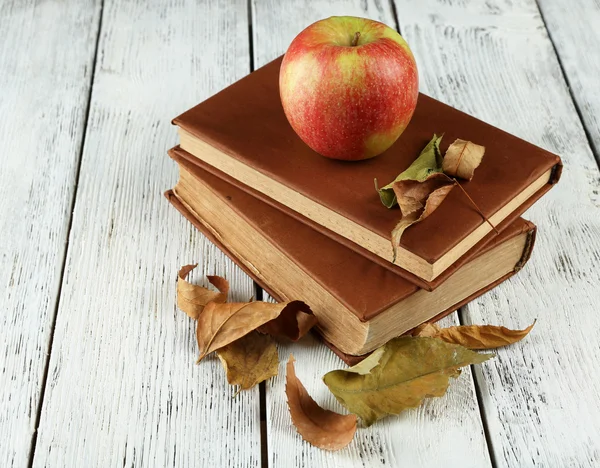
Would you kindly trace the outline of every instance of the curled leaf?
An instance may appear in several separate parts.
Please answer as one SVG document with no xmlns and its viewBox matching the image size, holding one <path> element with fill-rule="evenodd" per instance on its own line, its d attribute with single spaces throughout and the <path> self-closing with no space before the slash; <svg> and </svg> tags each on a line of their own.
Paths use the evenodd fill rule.
<svg viewBox="0 0 600 468">
<path fill-rule="evenodd" d="M 473 177 L 475 169 L 480 165 L 485 152 L 485 147 L 465 140 L 457 139 L 450 145 L 445 154 L 442 165 L 444 173 L 450 176 L 471 180 Z"/>
<path fill-rule="evenodd" d="M 407 180 L 422 182 L 433 174 L 442 172 L 442 159 L 439 146 L 443 136 L 434 135 L 432 139 L 421 152 L 418 158 L 404 171 L 397 176 L 392 182 L 378 190 L 381 201 L 386 208 L 391 208 L 398 203 L 397 197 L 394 188 L 395 183 L 400 181 Z M 376 185 L 377 188 L 377 181 L 375 181 Z"/>
<path fill-rule="evenodd" d="M 198 318 L 196 334 L 199 350 L 198 362 L 202 360 L 206 355 L 231 343 L 283 314 L 291 314 L 295 317 L 298 311 L 310 312 L 310 308 L 303 301 L 293 301 L 274 304 L 265 302 L 235 303 L 220 304 L 213 302 L 208 304 Z"/>
<path fill-rule="evenodd" d="M 535 320 L 530 326 L 522 330 L 512 330 L 502 326 L 482 325 L 474 325 L 456 326 L 440 329 L 435 336 L 449 343 L 458 344 L 470 349 L 492 349 L 512 344 L 517 342 L 524 338 L 532 329 L 535 324 Z"/>
<path fill-rule="evenodd" d="M 318 321 L 317 317 L 313 314 L 311 310 L 298 309 L 295 314 L 291 313 L 281 314 L 276 318 L 266 323 L 257 329 L 259 332 L 268 334 L 275 337 L 284 338 L 294 341 L 298 340 L 308 333 L 312 327 L 316 325 Z"/>
<path fill-rule="evenodd" d="M 196 320 L 209 302 L 213 302 L 222 303 L 226 302 L 229 289 L 229 284 L 227 280 L 219 276 L 207 276 L 210 283 L 218 289 L 218 292 L 210 290 L 204 287 L 189 283 L 186 279 L 190 272 L 197 267 L 197 264 L 183 266 L 178 273 L 177 292 L 177 306 L 189 316 Z"/>
<path fill-rule="evenodd" d="M 273 376 L 277 375 L 279 363 L 277 349 L 274 342 L 270 336 L 261 334 L 257 332 L 252 332 L 217 350 L 217 354 L 222 363 L 227 375 L 228 382 L 232 385 L 239 385 L 241 390 L 249 389 L 253 387 L 257 384 Z"/>
<path fill-rule="evenodd" d="M 369 373 L 365 374 L 358 373 L 352 368 L 345 370 L 337 370 L 327 373 L 323 380 L 341 404 L 351 412 L 356 414 L 369 426 L 379 419 L 391 414 L 398 414 L 408 408 L 419 406 L 424 398 L 444 395 L 449 384 L 449 378 L 458 376 L 460 367 L 483 362 L 493 356 L 473 352 L 459 345 L 447 343 L 439 339 L 404 336 L 392 340 L 385 345 L 382 352 L 375 357 L 369 356 L 358 366 L 372 366 Z M 375 360 L 376 365 L 368 361 Z"/>
<path fill-rule="evenodd" d="M 397 250 L 400 244 L 400 240 L 403 233 L 410 226 L 421 221 L 429 216 L 443 201 L 455 185 L 455 182 L 443 174 L 439 173 L 434 173 L 428 178 L 421 182 L 410 180 L 405 180 L 397 182 L 392 186 L 398 203 L 401 209 L 402 217 L 392 232 L 391 239 L 393 251 L 393 261 L 395 261 Z"/>
<path fill-rule="evenodd" d="M 286 381 L 286 388 L 287 402 L 292 420 L 298 432 L 304 440 L 317 447 L 327 450 L 339 450 L 347 446 L 352 440 L 357 428 L 357 419 L 355 414 L 343 415 L 321 408 L 310 396 L 295 374 L 294 359 L 291 354 L 287 364 Z"/>
<path fill-rule="evenodd" d="M 437 324 L 433 324 L 428 322 L 425 322 L 411 331 L 411 336 L 420 337 L 436 337 L 440 330 L 440 328 Z"/>
</svg>

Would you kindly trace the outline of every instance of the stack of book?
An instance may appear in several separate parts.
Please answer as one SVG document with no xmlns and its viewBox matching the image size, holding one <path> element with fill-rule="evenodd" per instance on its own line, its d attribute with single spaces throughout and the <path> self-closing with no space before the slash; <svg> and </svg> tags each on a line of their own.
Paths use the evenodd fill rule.
<svg viewBox="0 0 600 468">
<path fill-rule="evenodd" d="M 424 322 L 438 319 L 497 285 L 519 271 L 531 255 L 537 227 L 519 216 L 558 181 L 562 166 L 559 157 L 424 95 L 420 95 L 413 119 L 399 140 L 383 154 L 367 161 L 347 162 L 323 158 L 303 143 L 290 126 L 284 114 L 278 91 L 280 57 L 174 119 L 179 128 L 180 144 L 168 153 L 179 165 L 180 177 L 175 187 L 165 194 L 172 204 L 272 296 L 280 301 L 298 299 L 307 302 L 319 319 L 318 332 L 346 360 L 367 353 Z M 432 215 L 404 232 L 395 260 L 392 264 L 391 232 L 401 216 L 398 209 L 386 209 L 381 202 L 372 180 L 388 183 L 412 163 L 434 133 L 444 134 L 442 150 L 458 137 L 487 147 L 485 155 L 472 180 L 460 183 L 489 222 L 488 224 L 461 190 L 453 190 Z"/>
</svg>

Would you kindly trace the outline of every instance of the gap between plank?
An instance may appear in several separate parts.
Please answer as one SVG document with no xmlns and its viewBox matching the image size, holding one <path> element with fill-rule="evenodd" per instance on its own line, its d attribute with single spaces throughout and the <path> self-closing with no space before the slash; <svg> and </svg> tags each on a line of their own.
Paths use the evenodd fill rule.
<svg viewBox="0 0 600 468">
<path fill-rule="evenodd" d="M 268 436 L 266 410 L 266 382 L 259 383 L 259 404 L 260 426 L 260 432 L 261 452 L 260 456 L 262 468 L 268 468 Z M 252 11 L 252 0 L 247 0 L 248 41 L 249 47 L 249 65 L 250 73 L 254 71 L 255 67 L 254 62 L 253 32 Z M 256 301 L 263 301 L 264 297 L 262 288 L 254 281 L 254 286 Z"/>
<path fill-rule="evenodd" d="M 483 402 L 483 399 L 478 379 L 477 379 L 474 365 L 470 365 L 471 374 L 474 388 L 475 388 L 476 397 L 485 438 L 492 467 L 495 468 L 498 466 L 490 431 L 487 416 Z M 460 326 L 465 324 L 462 318 L 463 308 L 459 308 L 457 311 L 457 318 Z"/>
<path fill-rule="evenodd" d="M 596 148 L 590 132 L 583 117 L 583 114 L 579 105 L 573 93 L 570 81 L 557 48 L 555 42 L 549 29 L 541 7 L 538 0 L 534 0 L 539 13 L 549 40 L 552 46 L 553 51 L 556 57 L 564 81 L 568 92 L 582 126 L 589 147 L 600 170 L 600 149 Z"/>
<path fill-rule="evenodd" d="M 101 33 L 104 8 L 104 0 L 100 0 L 100 9 L 97 29 L 97 33 L 92 61 L 92 65 L 90 77 L 90 83 L 83 125 L 82 139 L 77 157 L 75 172 L 73 194 L 69 206 L 69 219 L 67 228 L 64 253 L 59 276 L 60 280 L 56 298 L 56 302 L 51 319 L 51 323 L 48 347 L 43 374 L 39 400 L 36 411 L 34 430 L 29 453 L 28 468 L 32 468 L 33 464 L 38 435 L 39 428 L 47 383 L 57 317 L 60 306 L 60 302 L 64 277 L 70 242 L 70 238 L 73 222 L 73 217 L 76 201 L 79 183 L 83 152 L 86 139 L 87 129 L 90 113 L 93 85 L 95 76 L 99 45 L 99 41 Z"/>
<path fill-rule="evenodd" d="M 260 425 L 261 456 L 261 468 L 268 468 L 268 439 L 266 409 L 266 382 L 259 382 L 259 403 Z M 263 301 L 264 299 L 263 289 L 254 281 L 254 288 L 256 301 Z"/>
</svg>

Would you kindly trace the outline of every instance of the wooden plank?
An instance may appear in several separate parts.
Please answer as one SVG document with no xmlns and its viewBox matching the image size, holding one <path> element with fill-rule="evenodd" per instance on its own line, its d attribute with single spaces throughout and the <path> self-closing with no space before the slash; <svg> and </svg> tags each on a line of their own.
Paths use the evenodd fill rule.
<svg viewBox="0 0 600 468">
<path fill-rule="evenodd" d="M 415 4 L 407 1 L 396 1 L 401 30 L 413 49 L 420 67 L 423 91 L 562 156 L 565 166 L 561 183 L 526 215 L 539 226 L 537 245 L 530 263 L 513 279 L 466 307 L 463 316 L 465 323 L 492 323 L 516 327 L 526 326 L 537 318 L 538 322 L 530 337 L 520 344 L 499 350 L 496 358 L 475 369 L 496 466 L 599 466 L 598 435 L 600 431 L 600 376 L 594 371 L 600 358 L 597 333 L 600 323 L 598 312 L 600 275 L 597 262 L 600 258 L 599 173 L 559 68 L 558 62 L 534 1 L 429 1 Z"/>
<path fill-rule="evenodd" d="M 596 159 L 600 158 L 600 89 L 598 85 L 598 78 L 600 74 L 600 31 L 598 27 L 600 23 L 600 2 L 592 0 L 580 0 L 575 2 L 564 0 L 539 0 L 538 5 L 541 11 L 550 36 L 560 59 L 573 95 L 596 153 Z"/>
<path fill-rule="evenodd" d="M 0 467 L 27 467 L 37 417 L 63 263 L 78 161 L 87 108 L 100 7 L 98 1 L 12 1 L 0 2 L 0 153 L 0 316 L 1 341 L 0 400 L 3 406 L 0 415 Z"/>
<path fill-rule="evenodd" d="M 200 261 L 198 279 L 205 273 L 224 274 L 232 283 L 232 300 L 245 300 L 253 294 L 253 283 L 169 205 L 161 193 L 176 182 L 176 166 L 165 153 L 178 139 L 169 119 L 249 72 L 249 48 L 246 0 L 225 3 L 185 1 L 174 2 L 114 1 L 105 2 L 90 113 L 65 274 L 34 461 L 34 466 L 219 466 L 254 467 L 260 464 L 260 430 L 258 389 L 234 398 L 218 359 L 212 357 L 195 367 L 196 350 L 193 323 L 175 307 L 175 278 L 180 265 Z"/>
<path fill-rule="evenodd" d="M 346 367 L 344 363 L 327 348 L 311 337 L 299 343 L 280 347 L 279 354 L 281 361 L 279 375 L 267 383 L 267 421 L 269 466 L 279 467 L 348 466 L 467 466 L 478 467 L 491 466 L 470 369 L 465 369 L 459 379 L 453 382 L 446 397 L 427 401 L 421 408 L 408 411 L 398 417 L 388 418 L 368 428 L 360 428 L 350 446 L 338 452 L 327 452 L 311 446 L 296 433 L 290 419 L 285 396 L 285 364 L 291 351 L 296 358 L 297 374 L 315 400 L 325 407 L 340 412 L 345 412 L 320 379 L 329 370 Z M 325 2 L 253 2 L 253 44 L 255 63 L 258 67 L 283 53 L 295 35 L 315 20 L 334 15 L 350 15 L 371 17 L 395 27 L 388 2 L 360 2 L 351 0 L 332 4 Z M 443 322 L 448 325 L 457 323 L 456 313 Z"/>
</svg>

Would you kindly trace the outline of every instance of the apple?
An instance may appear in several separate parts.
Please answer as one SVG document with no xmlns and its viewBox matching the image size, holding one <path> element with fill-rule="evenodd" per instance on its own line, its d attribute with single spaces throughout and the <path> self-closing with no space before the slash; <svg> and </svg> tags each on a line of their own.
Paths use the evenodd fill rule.
<svg viewBox="0 0 600 468">
<path fill-rule="evenodd" d="M 279 79 L 280 95 L 285 114 L 293 129 L 306 144 L 321 155 L 339 160 L 362 160 L 381 154 L 393 144 L 407 127 L 416 106 L 418 95 L 418 74 L 415 59 L 405 40 L 393 29 L 380 22 L 358 17 L 338 16 L 321 20 L 309 26 L 294 38 L 285 55 L 281 66 Z"/>
</svg>

